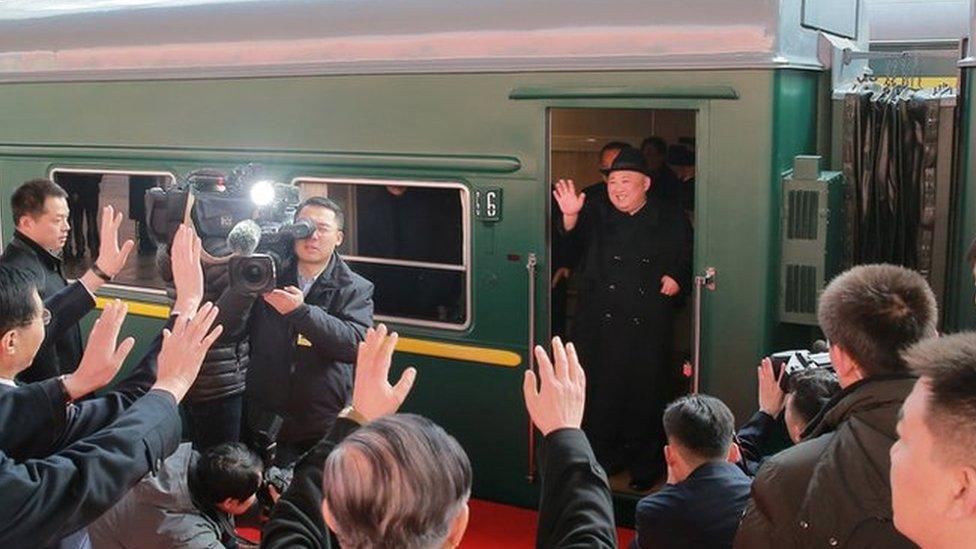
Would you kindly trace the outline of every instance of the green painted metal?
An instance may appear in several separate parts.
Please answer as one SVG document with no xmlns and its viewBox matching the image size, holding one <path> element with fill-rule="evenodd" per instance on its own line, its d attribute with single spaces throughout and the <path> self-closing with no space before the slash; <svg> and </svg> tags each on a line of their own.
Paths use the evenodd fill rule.
<svg viewBox="0 0 976 549">
<path fill-rule="evenodd" d="M 734 100 L 740 97 L 734 88 L 727 86 L 710 86 L 673 88 L 669 87 L 645 86 L 628 86 L 626 87 L 586 87 L 582 88 L 566 87 L 532 87 L 516 88 L 509 94 L 509 98 L 515 100 L 574 99 L 685 99 L 700 100 L 717 99 Z"/>
<path fill-rule="evenodd" d="M 472 221 L 473 321 L 467 331 L 395 326 L 404 335 L 497 348 L 520 353 L 528 363 L 527 256 L 535 252 L 540 260 L 535 303 L 537 343 L 548 338 L 547 253 L 547 209 L 549 204 L 547 111 L 554 107 L 697 110 L 698 169 L 695 271 L 711 266 L 718 270 L 718 290 L 706 294 L 703 341 L 703 390 L 725 399 L 741 419 L 755 408 L 754 366 L 759 355 L 767 351 L 774 325 L 779 170 L 798 152 L 814 152 L 816 73 L 762 70 L 340 76 L 173 81 L 0 84 L 0 198 L 5 204 L 16 184 L 60 166 L 162 169 L 181 175 L 202 166 L 225 167 L 258 160 L 277 178 L 346 176 L 459 182 L 471 188 L 499 188 L 505 196 L 500 222 Z M 522 370 L 403 354 L 396 357 L 396 367 L 417 366 L 418 382 L 404 409 L 424 413 L 443 425 L 461 441 L 473 459 L 476 496 L 533 506 L 538 488 L 527 483 L 528 428 L 521 392 Z M 598 89 L 644 90 L 644 95 L 563 95 L 531 100 L 511 100 L 512 90 Z M 715 97 L 649 95 L 646 90 L 735 89 L 738 101 Z M 155 320 L 132 324 L 147 342 L 160 324 Z M 13 225 L 1 212 L 3 236 L 9 238 Z"/>
</svg>

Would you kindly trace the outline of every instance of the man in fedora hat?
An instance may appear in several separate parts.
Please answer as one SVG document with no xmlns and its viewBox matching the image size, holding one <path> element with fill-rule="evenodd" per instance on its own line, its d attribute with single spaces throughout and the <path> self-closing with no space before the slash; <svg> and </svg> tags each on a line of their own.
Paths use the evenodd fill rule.
<svg viewBox="0 0 976 549">
<path fill-rule="evenodd" d="M 583 364 L 587 365 L 588 391 L 584 428 L 602 465 L 612 474 L 630 467 L 633 489 L 648 490 L 664 471 L 661 416 L 668 397 L 669 369 L 675 301 L 690 278 L 690 264 L 685 245 L 687 222 L 678 210 L 647 197 L 652 183 L 642 152 L 629 146 L 621 150 L 608 170 L 607 200 L 586 200 L 585 192 L 578 195 L 571 180 L 559 180 L 553 193 L 563 216 L 560 228 L 582 253 L 580 268 L 580 307 L 574 322 L 573 339 L 578 346 Z"/>
</svg>

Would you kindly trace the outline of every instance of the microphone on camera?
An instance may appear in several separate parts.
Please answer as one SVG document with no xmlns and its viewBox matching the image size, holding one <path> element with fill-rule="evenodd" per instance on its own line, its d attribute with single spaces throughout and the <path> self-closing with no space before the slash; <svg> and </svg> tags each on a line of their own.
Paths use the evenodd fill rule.
<svg viewBox="0 0 976 549">
<path fill-rule="evenodd" d="M 829 352 L 830 348 L 828 342 L 819 338 L 818 340 L 814 341 L 811 347 L 810 351 L 813 353 L 824 353 Z"/>
<path fill-rule="evenodd" d="M 262 234 L 262 230 L 260 226 L 252 220 L 243 220 L 235 225 L 228 234 L 227 239 L 227 244 L 234 256 L 249 256 L 253 255 L 260 242 Z"/>
</svg>

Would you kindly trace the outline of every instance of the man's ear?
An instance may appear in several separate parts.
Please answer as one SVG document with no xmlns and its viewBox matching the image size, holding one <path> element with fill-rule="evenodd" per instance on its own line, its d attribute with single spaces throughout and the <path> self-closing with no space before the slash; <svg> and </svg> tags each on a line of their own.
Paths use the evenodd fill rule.
<svg viewBox="0 0 976 549">
<path fill-rule="evenodd" d="M 323 517 L 327 525 L 332 532 L 337 532 L 334 518 L 331 513 L 326 499 L 323 497 L 322 504 L 322 509 Z"/>
<path fill-rule="evenodd" d="M 652 179 L 648 176 L 645 175 L 644 178 L 643 185 L 643 189 L 646 191 L 650 189 L 652 184 Z"/>
<path fill-rule="evenodd" d="M 7 355 L 12 355 L 16 353 L 19 342 L 19 336 L 16 329 L 11 329 L 4 333 L 0 338 L 0 353 Z"/>
<path fill-rule="evenodd" d="M 336 243 L 336 247 L 340 246 L 342 243 L 344 239 L 344 231 L 342 230 L 338 230 L 337 232 Z"/>
<path fill-rule="evenodd" d="M 976 516 L 976 468 L 968 465 L 957 470 L 955 475 L 956 479 L 955 485 L 957 489 L 953 495 L 953 499 L 950 510 L 950 518 L 961 520 L 972 521 Z"/>
<path fill-rule="evenodd" d="M 727 458 L 727 461 L 731 463 L 738 463 L 742 459 L 741 449 L 737 443 L 733 442 L 730 446 Z"/>
<path fill-rule="evenodd" d="M 664 453 L 665 460 L 667 465 L 672 466 L 676 463 L 676 458 L 674 450 L 671 446 L 666 444 L 663 449 Z"/>
<path fill-rule="evenodd" d="M 457 514 L 452 522 L 451 529 L 445 543 L 445 547 L 451 548 L 459 546 L 467 527 L 470 516 L 470 511 L 468 503 L 466 501 Z"/>
<path fill-rule="evenodd" d="M 830 345 L 830 358 L 839 379 L 844 380 L 848 380 L 849 385 L 851 381 L 855 381 L 863 378 L 863 374 L 854 358 L 838 345 Z"/>
</svg>

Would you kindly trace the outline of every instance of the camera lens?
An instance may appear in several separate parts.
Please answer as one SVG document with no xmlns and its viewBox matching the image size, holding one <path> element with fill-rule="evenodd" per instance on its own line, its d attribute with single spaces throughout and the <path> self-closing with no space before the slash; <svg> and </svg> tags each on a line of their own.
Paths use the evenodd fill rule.
<svg viewBox="0 0 976 549">
<path fill-rule="evenodd" d="M 267 274 L 262 265 L 253 263 L 245 266 L 242 270 L 242 274 L 245 281 L 251 284 L 257 284 L 262 282 L 266 278 Z"/>
</svg>

